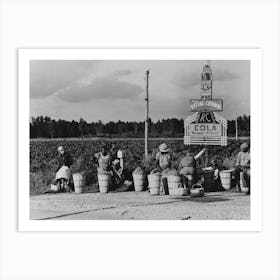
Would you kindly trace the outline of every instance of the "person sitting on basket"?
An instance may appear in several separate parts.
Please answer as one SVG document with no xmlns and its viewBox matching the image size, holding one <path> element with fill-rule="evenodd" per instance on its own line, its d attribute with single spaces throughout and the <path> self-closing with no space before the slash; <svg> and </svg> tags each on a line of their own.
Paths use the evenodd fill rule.
<svg viewBox="0 0 280 280">
<path fill-rule="evenodd" d="M 57 159 L 58 163 L 58 167 L 56 170 L 56 184 L 58 188 L 59 191 L 65 191 L 63 190 L 70 191 L 69 185 L 70 173 L 70 167 L 73 163 L 73 160 L 69 152 L 65 151 L 64 150 L 63 146 L 59 146 L 58 149 L 58 155 Z"/>
<path fill-rule="evenodd" d="M 178 172 L 182 179 L 182 183 L 188 188 L 190 189 L 192 185 L 196 183 L 198 179 L 197 165 L 196 160 L 207 150 L 204 148 L 196 155 L 195 155 L 189 150 L 187 150 L 184 157 L 180 160 L 178 168 Z"/>
<path fill-rule="evenodd" d="M 156 155 L 156 161 L 157 167 L 150 172 L 152 173 L 156 173 L 160 172 L 161 173 L 165 173 L 169 171 L 171 167 L 172 159 L 171 152 L 170 154 L 169 149 L 166 143 L 161 143 L 163 144 L 159 145 L 159 151 Z"/>
<path fill-rule="evenodd" d="M 168 185 L 167 178 L 168 174 L 171 169 L 172 160 L 172 156 L 166 143 L 161 143 L 163 144 L 159 145 L 159 151 L 156 155 L 156 161 L 157 167 L 150 172 L 153 173 L 160 173 L 162 177 L 162 180 L 164 191 L 167 195 L 168 189 Z"/>
<path fill-rule="evenodd" d="M 236 182 L 236 192 L 240 192 L 241 191 L 240 182 L 240 178 L 244 180 L 246 183 L 248 187 L 248 192 L 245 194 L 250 194 L 250 151 L 249 146 L 247 143 L 243 143 L 240 147 L 241 151 L 238 154 L 236 158 L 236 164 L 235 168 L 234 175 Z"/>
</svg>

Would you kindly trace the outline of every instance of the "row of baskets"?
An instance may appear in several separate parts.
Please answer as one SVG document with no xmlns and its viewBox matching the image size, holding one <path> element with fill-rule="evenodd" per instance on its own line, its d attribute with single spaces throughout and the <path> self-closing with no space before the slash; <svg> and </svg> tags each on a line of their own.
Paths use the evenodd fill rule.
<svg viewBox="0 0 280 280">
<path fill-rule="evenodd" d="M 133 178 L 135 191 L 138 192 L 144 191 L 145 189 L 147 178 L 148 180 L 149 189 L 151 195 L 156 195 L 160 194 L 160 190 L 162 187 L 162 178 L 159 173 L 151 174 L 147 176 L 143 173 L 133 173 Z M 169 194 L 172 195 L 186 195 L 188 191 L 183 185 L 181 181 L 181 177 L 177 175 L 170 175 L 165 178 L 167 178 Z M 105 193 L 109 192 L 112 181 L 111 179 L 111 175 L 107 174 L 98 174 L 99 189 L 101 193 Z M 219 172 L 222 186 L 224 190 L 229 190 L 232 186 L 232 176 L 233 170 L 225 170 Z M 75 173 L 73 176 L 74 185 L 76 193 L 80 193 L 84 192 L 85 188 L 85 177 L 79 173 Z M 246 192 L 246 186 L 244 186 L 244 183 L 241 179 L 241 189 Z M 196 185 L 195 188 L 199 188 L 200 185 Z"/>
<path fill-rule="evenodd" d="M 188 194 L 188 189 L 184 188 L 181 182 L 181 177 L 174 175 L 169 175 L 167 178 L 169 194 L 172 195 L 177 195 L 182 196 Z M 148 180 L 149 190 L 151 195 L 159 195 L 162 187 L 163 189 L 162 179 L 161 175 L 157 173 L 153 174 L 150 174 L 147 176 Z M 100 193 L 108 193 L 110 189 L 111 183 L 112 185 L 111 175 L 107 174 L 98 174 L 98 179 L 99 189 Z M 85 177 L 79 173 L 73 174 L 73 178 L 75 193 L 82 193 L 86 190 L 85 183 Z M 133 174 L 134 187 L 136 192 L 141 192 L 145 190 L 146 182 L 146 176 L 143 174 Z M 198 184 L 193 187 L 193 193 L 204 194 L 203 187 Z"/>
</svg>

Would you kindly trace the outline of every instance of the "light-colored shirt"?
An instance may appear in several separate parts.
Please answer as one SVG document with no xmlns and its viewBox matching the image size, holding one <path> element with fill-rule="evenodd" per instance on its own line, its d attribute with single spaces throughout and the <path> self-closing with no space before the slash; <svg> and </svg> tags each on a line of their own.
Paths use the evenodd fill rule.
<svg viewBox="0 0 280 280">
<path fill-rule="evenodd" d="M 250 165 L 250 151 L 244 152 L 242 151 L 238 153 L 236 161 L 236 165 L 238 166 L 238 165 L 242 166 L 246 166 Z"/>
<path fill-rule="evenodd" d="M 156 156 L 156 159 L 159 163 L 159 165 L 163 170 L 169 168 L 171 165 L 172 157 L 170 153 L 164 153 L 158 152 Z"/>
<path fill-rule="evenodd" d="M 108 170 L 108 169 L 111 164 L 111 157 L 108 153 L 106 156 L 102 155 L 101 151 L 94 156 L 98 159 L 99 167 L 102 168 L 104 170 Z"/>
</svg>

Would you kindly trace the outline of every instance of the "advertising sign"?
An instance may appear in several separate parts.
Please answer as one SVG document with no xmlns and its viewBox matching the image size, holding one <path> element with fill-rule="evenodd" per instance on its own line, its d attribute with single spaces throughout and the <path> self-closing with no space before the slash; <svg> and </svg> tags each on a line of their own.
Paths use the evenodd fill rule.
<svg viewBox="0 0 280 280">
<path fill-rule="evenodd" d="M 222 111 L 223 109 L 223 100 L 221 99 L 208 99 L 210 100 L 204 99 L 190 99 L 190 110 L 191 112 L 203 110 L 212 111 Z"/>
<path fill-rule="evenodd" d="M 221 137 L 222 135 L 222 131 L 221 124 L 215 123 L 204 123 L 206 124 L 200 123 L 193 123 L 189 124 L 189 136 L 199 136 L 205 138 L 217 137 Z"/>
</svg>

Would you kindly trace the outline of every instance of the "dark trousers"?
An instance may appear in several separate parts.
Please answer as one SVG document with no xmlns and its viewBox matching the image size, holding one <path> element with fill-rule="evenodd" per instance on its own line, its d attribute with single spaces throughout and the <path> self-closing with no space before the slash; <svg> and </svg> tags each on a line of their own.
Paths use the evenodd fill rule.
<svg viewBox="0 0 280 280">
<path fill-rule="evenodd" d="M 243 175 L 246 182 L 248 186 L 249 190 L 248 192 L 250 193 L 250 177 L 248 173 L 247 172 L 247 168 L 245 168 L 241 166 L 237 166 L 234 171 L 234 175 L 236 182 L 236 190 L 240 191 L 241 190 L 240 185 L 240 173 L 243 172 Z"/>
</svg>

